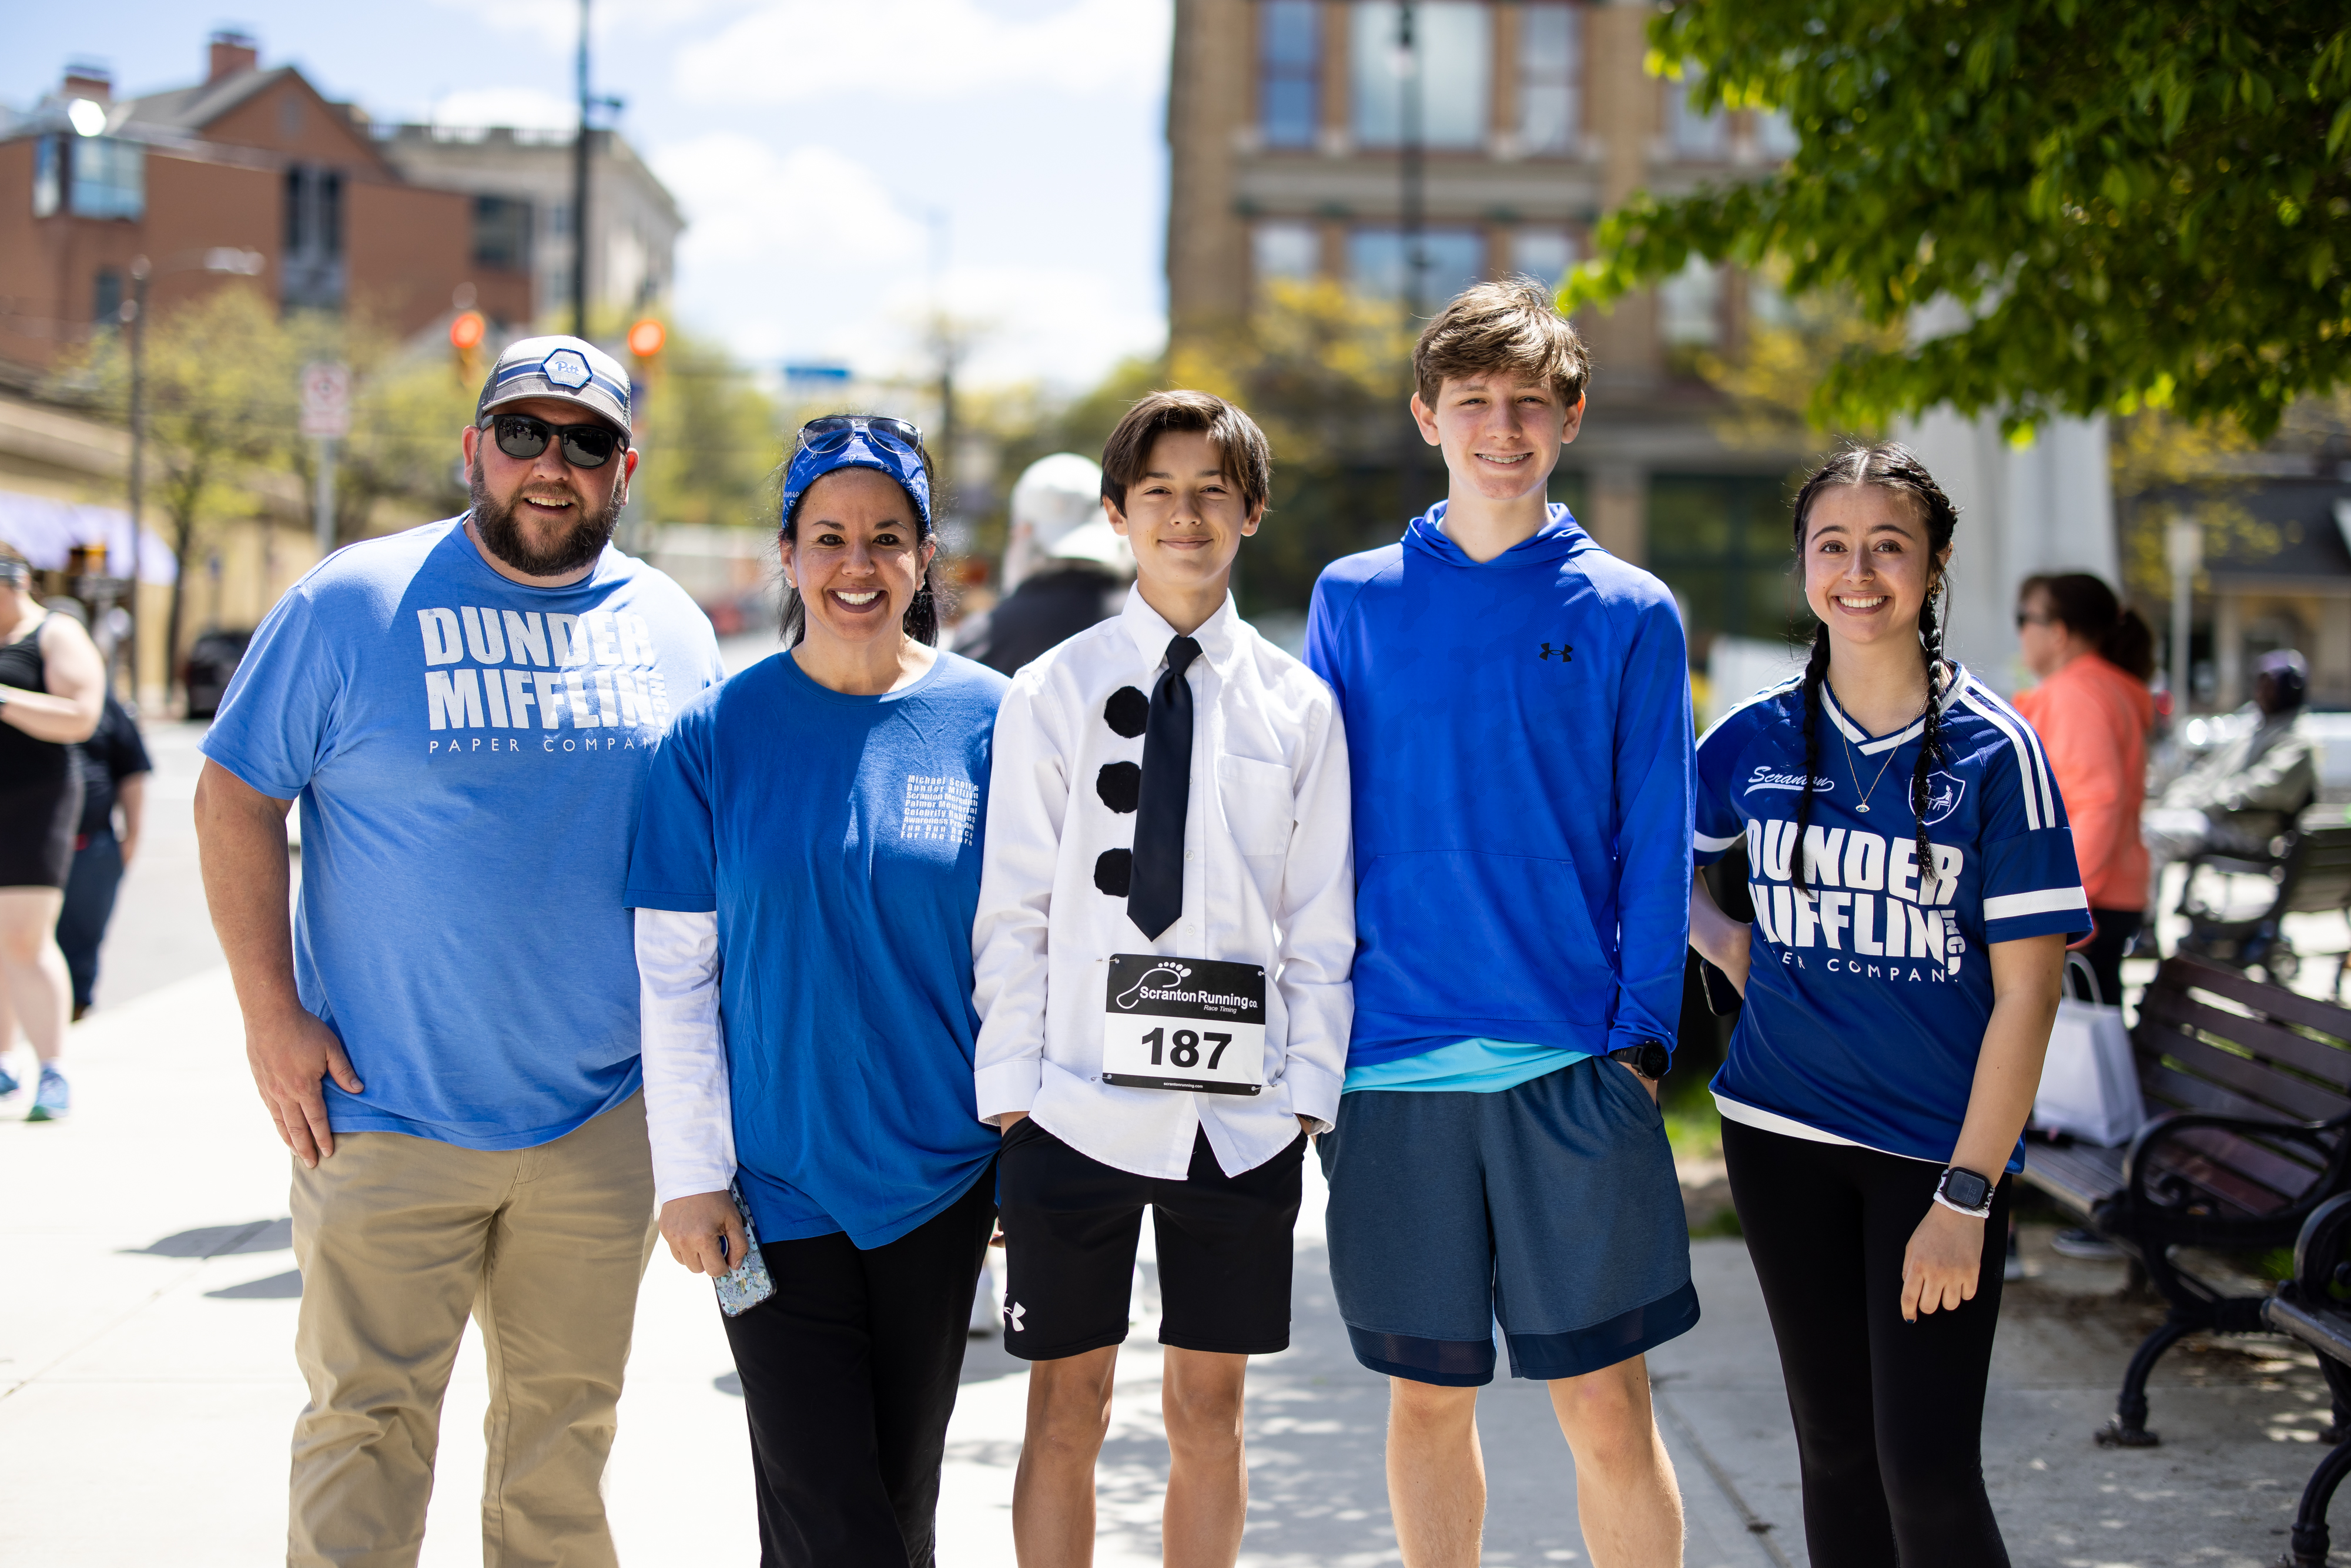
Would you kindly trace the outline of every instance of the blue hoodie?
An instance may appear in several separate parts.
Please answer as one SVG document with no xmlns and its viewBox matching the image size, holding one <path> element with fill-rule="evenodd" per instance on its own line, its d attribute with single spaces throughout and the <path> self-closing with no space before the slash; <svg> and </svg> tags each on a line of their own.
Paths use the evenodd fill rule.
<svg viewBox="0 0 2351 1568">
<path fill-rule="evenodd" d="M 1672 595 L 1657 579 L 1609 555 L 1557 504 L 1541 530 L 1489 562 L 1475 563 L 1442 531 L 1443 502 L 1410 524 L 1400 543 L 1336 560 L 1319 578 L 1311 613 L 1305 660 L 1335 688 L 1343 714 L 1353 779 L 1358 937 L 1350 1067 L 1410 1058 L 1467 1039 L 1488 1038 L 1597 1054 L 1651 1039 L 1673 1046 L 1681 995 L 1692 868 L 1693 735 L 1684 633 Z"/>
</svg>

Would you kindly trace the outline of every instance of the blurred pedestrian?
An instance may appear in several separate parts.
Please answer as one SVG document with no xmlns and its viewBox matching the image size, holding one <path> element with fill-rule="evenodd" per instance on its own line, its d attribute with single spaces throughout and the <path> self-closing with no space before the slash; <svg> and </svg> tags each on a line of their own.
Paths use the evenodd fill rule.
<svg viewBox="0 0 2351 1568">
<path fill-rule="evenodd" d="M 631 936 L 622 890 L 647 766 L 672 710 L 722 677 L 711 625 L 674 581 L 610 546 L 634 468 L 627 371 L 582 340 L 555 337 L 518 340 L 498 355 L 462 441 L 473 504 L 463 517 L 347 546 L 305 575 L 263 621 L 204 740 L 195 812 L 207 896 L 239 997 L 256 1085 L 293 1158 L 293 1242 L 304 1285 L 294 1350 L 310 1395 L 294 1432 L 287 1564 L 414 1563 L 423 1540 L 443 1398 L 469 1311 L 481 1332 L 491 1373 L 481 1552 L 486 1562 L 595 1568 L 616 1562 L 601 1492 L 653 1218 Z M 299 797 L 304 854 L 299 904 L 289 925 L 287 810 Z"/>
<path fill-rule="evenodd" d="M 935 646 L 938 621 L 930 464 L 918 429 L 894 418 L 831 414 L 803 426 L 787 467 L 780 520 L 787 648 L 685 706 L 656 756 L 627 883 L 643 985 L 647 1103 L 662 1233 L 680 1264 L 720 1279 L 747 1265 L 754 1245 L 773 1293 L 724 1321 L 746 1399 L 764 1568 L 932 1564 L 940 1470 L 983 1254 L 994 1226 L 996 1134 L 975 1115 L 972 949 L 992 735 L 1004 677 Z"/>
<path fill-rule="evenodd" d="M 1773 1327 L 1797 1434 L 1810 1560 L 1823 1568 L 1995 1568 L 2009 1562 L 1980 1471 L 1981 1415 L 2001 1291 L 2009 1196 L 2059 996 L 2064 944 L 2090 925 L 2064 812 L 2031 727 L 1945 653 L 1936 602 L 1946 584 L 1957 510 L 1906 447 L 1850 447 L 1814 473 L 1796 497 L 1793 533 L 1807 603 L 1819 622 L 1805 672 L 1733 710 L 1699 741 L 1695 846 L 1702 867 L 1746 839 L 1756 897 L 1752 925 L 1722 915 L 1700 875 L 1690 888 L 1693 946 L 1741 988 L 1745 1003 L 1714 1086 L 1733 1197 Z"/>
<path fill-rule="evenodd" d="M 2143 813 L 2140 831 L 2149 855 L 2147 908 L 2160 912 L 2163 876 L 2169 864 L 2211 852 L 2259 857 L 2317 795 L 2316 746 L 2297 728 L 2307 689 L 2307 664 L 2297 651 L 2264 653 L 2257 663 L 2252 700 L 2237 716 L 2251 722 L 2242 734 L 2211 752 L 2168 787 L 2157 805 Z"/>
<path fill-rule="evenodd" d="M 68 617 L 46 611 L 34 595 L 28 560 L 13 548 L 0 544 L 0 982 L 40 1064 L 29 1121 L 59 1120 L 70 1110 L 70 1091 L 59 1065 L 71 1002 L 71 979 L 55 935 L 82 813 L 82 781 L 73 747 L 91 736 L 99 722 L 106 686 L 102 660 L 83 628 Z M 6 1070 L 5 1040 L 0 1040 L 0 1096 L 15 1093 L 19 1084 Z"/>
<path fill-rule="evenodd" d="M 1040 459 L 1024 472 L 1010 497 L 1011 526 L 1001 579 L 1004 596 L 986 614 L 969 619 L 957 630 L 956 651 L 1007 675 L 1069 638 L 1118 612 L 1134 572 L 1134 553 L 1105 516 L 1100 466 L 1077 454 L 1061 453 Z"/>
<path fill-rule="evenodd" d="M 142 824 L 145 785 L 152 766 L 134 718 L 110 692 L 96 732 L 78 747 L 84 801 L 72 865 L 55 935 L 71 977 L 74 1019 L 78 1020 L 93 1005 L 100 950 L 121 883 L 136 856 Z"/>
<path fill-rule="evenodd" d="M 2147 738 L 2156 713 L 2148 682 L 2155 669 L 2153 634 L 2137 612 L 2120 604 L 2111 588 L 2092 574 L 2072 573 L 2030 577 L 2021 585 L 2016 621 L 2023 660 L 2041 683 L 2012 701 L 2039 735 L 2066 811 L 2095 930 L 2083 950 L 2097 996 L 2079 998 L 2120 1006 L 2122 958 L 2142 925 L 2147 881 L 2147 856 L 2138 828 L 2145 795 Z"/>
</svg>

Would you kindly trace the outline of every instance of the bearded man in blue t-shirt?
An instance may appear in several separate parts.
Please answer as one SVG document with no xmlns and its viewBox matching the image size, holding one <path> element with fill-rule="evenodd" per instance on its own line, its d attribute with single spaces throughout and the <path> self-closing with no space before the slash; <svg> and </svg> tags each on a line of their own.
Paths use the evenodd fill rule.
<svg viewBox="0 0 2351 1568">
<path fill-rule="evenodd" d="M 488 1563 L 601 1565 L 616 1562 L 601 1495 L 641 1278 L 653 1239 L 653 1188 L 641 1085 L 637 978 L 622 887 L 650 757 L 672 714 L 722 676 L 710 623 L 669 578 L 609 545 L 635 465 L 627 372 L 580 339 L 539 337 L 509 345 L 492 370 L 462 441 L 474 504 L 464 517 L 344 548 L 298 581 L 258 629 L 206 738 L 195 810 L 208 900 L 245 1013 L 249 1057 L 263 1101 L 293 1155 L 293 1240 L 305 1287 L 295 1350 L 310 1395 L 294 1434 L 288 1564 L 414 1561 L 423 1531 L 442 1399 L 467 1315 L 481 1327 L 493 1379 L 483 1550 Z M 286 812 L 299 799 L 305 873 L 290 924 Z"/>
</svg>

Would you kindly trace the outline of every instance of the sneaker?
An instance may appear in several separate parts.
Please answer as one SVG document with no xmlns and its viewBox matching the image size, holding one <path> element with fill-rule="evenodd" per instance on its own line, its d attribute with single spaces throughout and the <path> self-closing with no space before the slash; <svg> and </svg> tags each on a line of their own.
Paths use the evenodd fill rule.
<svg viewBox="0 0 2351 1568">
<path fill-rule="evenodd" d="M 7 1099 L 16 1093 L 21 1086 L 20 1082 L 9 1072 L 4 1063 L 0 1063 L 0 1100 Z"/>
<path fill-rule="evenodd" d="M 2077 1228 L 2059 1231 L 2051 1239 L 2052 1249 L 2062 1256 L 2081 1260 L 2120 1260 L 2127 1256 L 2116 1243 L 2088 1228 Z"/>
<path fill-rule="evenodd" d="M 40 1071 L 34 1103 L 26 1120 L 29 1122 L 60 1121 L 68 1113 L 70 1107 L 70 1092 L 65 1076 L 54 1066 L 44 1064 Z"/>
</svg>

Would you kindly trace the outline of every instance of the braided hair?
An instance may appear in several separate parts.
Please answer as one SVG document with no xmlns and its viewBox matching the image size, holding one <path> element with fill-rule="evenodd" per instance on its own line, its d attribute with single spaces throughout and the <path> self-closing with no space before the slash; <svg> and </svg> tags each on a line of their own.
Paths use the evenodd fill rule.
<svg viewBox="0 0 2351 1568">
<path fill-rule="evenodd" d="M 1811 508 L 1821 493 L 1834 486 L 1865 486 L 1909 497 L 1928 534 L 1928 582 L 1918 619 L 1918 640 L 1928 688 L 1920 747 L 1910 779 L 1909 798 L 1916 822 L 1916 853 L 1922 873 L 1932 875 L 1935 860 L 1927 830 L 1931 773 L 1947 758 L 1941 734 L 1942 693 L 1952 674 L 1944 657 L 1944 625 L 1936 601 L 1948 586 L 1938 559 L 1952 539 L 1958 509 L 1907 446 L 1892 442 L 1846 446 L 1813 474 L 1799 491 L 1793 506 L 1793 539 L 1801 572 Z M 1807 884 L 1806 837 L 1811 824 L 1820 747 L 1819 698 L 1830 665 L 1830 636 L 1824 622 L 1816 626 L 1803 677 L 1804 779 L 1797 808 L 1794 844 L 1791 852 L 1793 885 L 1800 895 L 1817 896 Z"/>
</svg>

